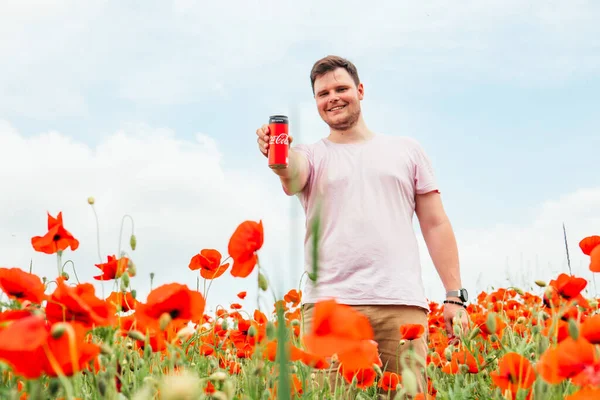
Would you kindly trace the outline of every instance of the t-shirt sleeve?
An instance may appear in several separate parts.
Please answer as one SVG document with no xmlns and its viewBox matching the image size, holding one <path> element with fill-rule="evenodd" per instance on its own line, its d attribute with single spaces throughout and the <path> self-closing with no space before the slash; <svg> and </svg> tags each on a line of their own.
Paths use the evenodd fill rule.
<svg viewBox="0 0 600 400">
<path fill-rule="evenodd" d="M 414 176 L 415 189 L 417 194 L 424 194 L 433 191 L 439 192 L 439 188 L 436 179 L 431 161 L 424 149 L 418 142 L 416 142 L 413 150 Z"/>
</svg>

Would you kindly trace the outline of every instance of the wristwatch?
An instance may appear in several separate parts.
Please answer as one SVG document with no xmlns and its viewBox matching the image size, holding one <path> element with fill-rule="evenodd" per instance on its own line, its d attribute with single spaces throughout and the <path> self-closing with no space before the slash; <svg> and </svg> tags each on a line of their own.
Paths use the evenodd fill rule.
<svg viewBox="0 0 600 400">
<path fill-rule="evenodd" d="M 449 291 L 446 293 L 446 297 L 458 297 L 465 304 L 468 300 L 468 291 L 464 288 L 462 288 L 458 290 L 453 290 Z"/>
</svg>

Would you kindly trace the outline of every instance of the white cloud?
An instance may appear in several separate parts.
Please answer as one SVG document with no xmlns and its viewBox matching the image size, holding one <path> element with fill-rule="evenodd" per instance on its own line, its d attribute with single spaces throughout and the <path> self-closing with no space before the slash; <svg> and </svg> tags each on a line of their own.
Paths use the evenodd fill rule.
<svg viewBox="0 0 600 400">
<path fill-rule="evenodd" d="M 297 280 L 286 266 L 284 257 L 289 241 L 288 197 L 276 186 L 266 167 L 263 176 L 251 171 L 239 171 L 223 168 L 217 142 L 209 136 L 198 134 L 195 141 L 180 141 L 170 129 L 159 129 L 141 125 L 125 127 L 92 148 L 74 141 L 58 132 L 48 132 L 25 138 L 6 122 L 0 121 L 0 178 L 4 185 L 5 196 L 0 197 L 0 209 L 5 210 L 0 219 L 0 265 L 27 269 L 32 260 L 34 273 L 53 279 L 56 275 L 56 258 L 32 250 L 30 237 L 46 233 L 46 210 L 54 216 L 62 210 L 65 226 L 82 242 L 77 252 L 65 251 L 64 260 L 74 259 L 80 280 L 90 281 L 100 271 L 92 264 L 99 263 L 94 215 L 87 203 L 88 196 L 95 197 L 100 223 L 100 254 L 105 262 L 107 255 L 117 253 L 120 221 L 126 213 L 134 218 L 138 247 L 131 254 L 138 268 L 138 275 L 132 282 L 143 300 L 148 293 L 150 271 L 155 273 L 155 285 L 176 281 L 195 288 L 198 272 L 188 270 L 189 259 L 203 248 L 217 248 L 226 258 L 228 240 L 238 224 L 245 220 L 264 220 L 265 234 L 262 263 L 275 282 L 282 280 L 287 287 Z M 247 304 L 254 304 L 256 280 L 251 277 L 244 279 L 225 276 L 214 282 L 208 297 L 212 306 L 236 301 L 236 292 L 248 290 Z M 123 234 L 123 249 L 127 249 L 132 225 L 126 219 Z M 111 283 L 104 283 L 105 295 L 111 290 Z M 95 282 L 99 294 L 101 285 Z"/>
<path fill-rule="evenodd" d="M 587 296 L 597 296 L 600 292 L 599 286 L 596 292 L 593 274 L 588 270 L 589 258 L 582 253 L 577 243 L 586 236 L 600 234 L 600 187 L 590 187 L 545 202 L 536 209 L 529 219 L 513 226 L 504 224 L 499 224 L 477 230 L 464 230 L 455 227 L 459 247 L 463 284 L 474 293 L 494 287 L 505 287 L 510 284 L 525 289 L 536 288 L 533 282 L 539 278 L 548 282 L 562 272 L 569 273 L 562 224 L 565 223 L 572 273 L 588 279 Z M 441 299 L 443 295 L 443 288 L 427 252 L 425 244 L 421 238 L 420 242 L 426 286 L 432 299 Z M 600 277 L 596 277 L 596 282 L 600 285 Z"/>
<path fill-rule="evenodd" d="M 390 2 L 367 8 L 364 2 L 271 2 L 259 7 L 249 3 L 176 1 L 151 8 L 121 3 L 56 1 L 27 6 L 17 0 L 0 4 L 0 54 L 5 62 L 0 65 L 0 113 L 40 117 L 82 115 L 88 112 L 87 93 L 91 90 L 106 90 L 109 94 L 146 105 L 174 104 L 214 96 L 226 96 L 241 90 L 250 84 L 262 86 L 276 78 L 290 87 L 305 87 L 306 73 L 297 70 L 301 64 L 305 70 L 323 52 L 344 54 L 378 74 L 404 77 L 418 86 L 427 85 L 433 75 L 442 74 L 470 79 L 507 80 L 529 85 L 537 83 L 554 84 L 577 73 L 594 73 L 600 64 L 600 58 L 594 48 L 600 29 L 596 22 L 600 13 L 598 2 L 585 1 L 533 5 L 514 0 L 473 1 L 450 5 L 446 2 Z"/>
</svg>

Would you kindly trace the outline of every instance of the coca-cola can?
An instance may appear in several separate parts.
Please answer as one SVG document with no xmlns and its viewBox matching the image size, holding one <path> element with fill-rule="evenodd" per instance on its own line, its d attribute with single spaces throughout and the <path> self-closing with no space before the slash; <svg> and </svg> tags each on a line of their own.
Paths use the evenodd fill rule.
<svg viewBox="0 0 600 400">
<path fill-rule="evenodd" d="M 288 128 L 289 124 L 288 117 L 284 115 L 272 115 L 269 119 L 269 132 L 270 136 L 268 152 L 268 163 L 270 168 L 275 169 L 282 169 L 288 167 L 289 138 Z"/>
</svg>

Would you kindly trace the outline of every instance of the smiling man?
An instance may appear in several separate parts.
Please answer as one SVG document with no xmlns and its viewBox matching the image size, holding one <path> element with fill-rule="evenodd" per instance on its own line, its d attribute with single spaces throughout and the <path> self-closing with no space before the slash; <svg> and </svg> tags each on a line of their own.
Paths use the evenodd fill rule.
<svg viewBox="0 0 600 400">
<path fill-rule="evenodd" d="M 415 213 L 432 259 L 447 293 L 444 314 L 448 335 L 453 336 L 452 321 L 457 316 L 463 327 L 467 328 L 467 318 L 463 306 L 467 299 L 467 291 L 462 289 L 457 247 L 452 227 L 445 212 L 430 161 L 421 145 L 412 138 L 372 132 L 367 126 L 361 112 L 361 103 L 366 93 L 354 65 L 343 57 L 329 56 L 315 62 L 310 75 L 311 83 L 318 112 L 329 128 L 329 135 L 312 144 L 301 144 L 291 147 L 288 169 L 273 170 L 279 177 L 285 194 L 298 196 L 306 214 L 305 263 L 308 272 L 312 271 L 312 220 L 319 218 L 318 259 L 318 278 L 316 282 L 308 281 L 303 294 L 303 315 L 305 328 L 309 329 L 314 304 L 320 300 L 334 298 L 340 303 L 353 307 L 368 317 L 371 323 L 385 369 L 392 372 L 402 373 L 397 355 L 401 326 L 407 324 L 422 324 L 426 333 L 412 344 L 421 358 L 427 359 L 427 314 L 429 310 L 422 280 L 418 246 L 412 222 Z M 257 130 L 259 148 L 265 156 L 268 152 L 269 132 L 266 125 Z M 420 374 L 419 389 L 426 389 L 424 375 Z"/>
</svg>

